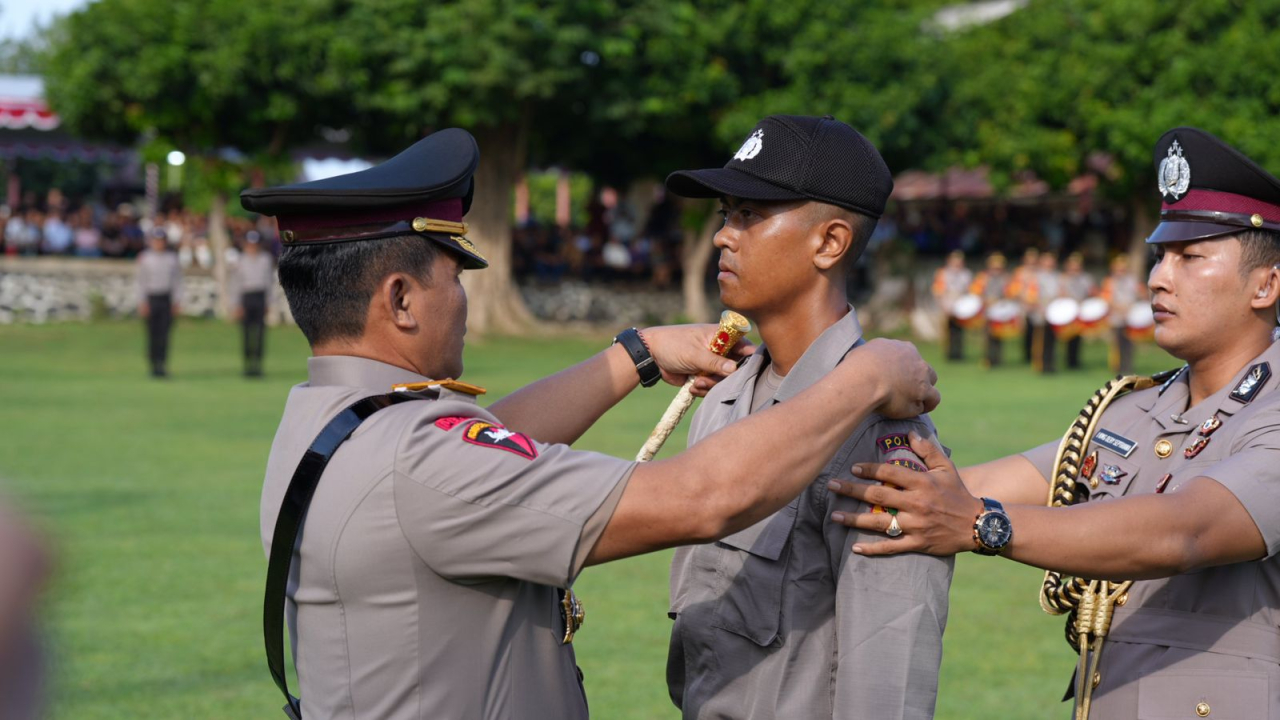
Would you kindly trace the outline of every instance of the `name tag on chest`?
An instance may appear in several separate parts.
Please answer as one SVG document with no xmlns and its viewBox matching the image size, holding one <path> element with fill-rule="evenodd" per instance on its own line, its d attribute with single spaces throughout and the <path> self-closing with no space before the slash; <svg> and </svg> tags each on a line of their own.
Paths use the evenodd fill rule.
<svg viewBox="0 0 1280 720">
<path fill-rule="evenodd" d="M 1137 447 L 1137 443 L 1116 433 L 1104 429 L 1100 429 L 1093 438 L 1093 442 L 1098 445 L 1118 454 L 1124 458 L 1128 458 Z"/>
</svg>

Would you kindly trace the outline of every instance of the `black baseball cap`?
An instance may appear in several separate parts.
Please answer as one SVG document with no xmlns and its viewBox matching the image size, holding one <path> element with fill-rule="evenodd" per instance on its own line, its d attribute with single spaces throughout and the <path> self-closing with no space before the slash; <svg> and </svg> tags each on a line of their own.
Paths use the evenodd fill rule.
<svg viewBox="0 0 1280 720">
<path fill-rule="evenodd" d="M 1151 244 L 1207 239 L 1232 235 L 1251 229 L 1263 229 L 1280 233 L 1280 181 L 1238 150 L 1209 133 L 1193 127 L 1179 127 L 1165 133 L 1156 143 L 1154 154 L 1158 190 L 1162 197 L 1161 221 L 1146 242 Z"/>
<path fill-rule="evenodd" d="M 852 127 L 831 117 L 774 115 L 762 119 L 724 168 L 678 171 L 667 177 L 666 186 L 673 194 L 693 198 L 713 198 L 727 196 L 763 201 L 813 200 L 834 205 L 875 218 L 881 217 L 893 186 L 892 175 L 876 148 Z"/>
<path fill-rule="evenodd" d="M 488 260 L 465 235 L 469 229 L 463 218 L 470 207 L 474 189 L 473 174 L 478 166 L 479 152 L 475 139 L 465 130 L 454 128 L 434 132 L 387 161 L 365 170 L 316 181 L 280 187 L 244 190 L 240 202 L 246 210 L 277 218 L 282 243 L 287 247 L 361 241 L 414 234 L 434 242 L 459 256 L 466 269 L 487 268 Z"/>
</svg>

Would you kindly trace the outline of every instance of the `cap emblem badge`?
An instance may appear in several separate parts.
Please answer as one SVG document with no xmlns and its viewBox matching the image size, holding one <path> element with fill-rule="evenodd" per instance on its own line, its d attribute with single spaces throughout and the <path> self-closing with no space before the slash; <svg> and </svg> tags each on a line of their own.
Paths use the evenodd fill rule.
<svg viewBox="0 0 1280 720">
<path fill-rule="evenodd" d="M 451 236 L 451 240 L 455 241 L 459 246 L 483 260 L 487 260 L 485 257 L 471 241 L 465 237 L 459 236 Z"/>
<path fill-rule="evenodd" d="M 735 154 L 733 159 L 741 161 L 749 160 L 757 156 L 763 148 L 763 129 L 757 129 L 743 144 Z"/>
<path fill-rule="evenodd" d="M 1184 196 L 1189 188 L 1190 178 L 1190 165 L 1183 155 L 1183 149 L 1175 138 L 1168 150 L 1167 157 L 1161 161 L 1158 173 L 1158 188 L 1162 196 L 1170 202 L 1176 202 Z"/>
</svg>

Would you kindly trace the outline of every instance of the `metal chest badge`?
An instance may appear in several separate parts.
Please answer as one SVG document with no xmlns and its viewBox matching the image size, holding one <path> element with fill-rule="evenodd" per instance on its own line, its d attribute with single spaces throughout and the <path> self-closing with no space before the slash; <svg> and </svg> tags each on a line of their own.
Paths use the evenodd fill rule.
<svg viewBox="0 0 1280 720">
<path fill-rule="evenodd" d="M 1161 161 L 1158 171 L 1158 190 L 1165 199 L 1170 202 L 1176 202 L 1182 198 L 1189 188 L 1190 178 L 1190 166 L 1183 154 L 1183 150 L 1179 142 L 1175 139 L 1168 149 L 1167 157 Z"/>
<path fill-rule="evenodd" d="M 1119 466 L 1107 464 L 1102 466 L 1100 473 L 1100 479 L 1105 483 L 1109 485 L 1115 485 L 1119 483 L 1122 478 L 1126 477 L 1128 473 L 1123 471 Z"/>
<path fill-rule="evenodd" d="M 1200 454 L 1209 443 L 1210 439 L 1207 437 L 1201 437 L 1190 446 L 1184 449 L 1184 457 L 1187 459 L 1191 459 Z"/>
<path fill-rule="evenodd" d="M 1199 434 L 1203 437 L 1208 437 L 1213 434 L 1216 430 L 1222 426 L 1222 420 L 1215 415 L 1205 420 L 1199 427 Z"/>
<path fill-rule="evenodd" d="M 1167 458 L 1173 453 L 1173 444 L 1167 439 L 1161 439 L 1155 444 L 1154 449 L 1156 456 L 1162 459 Z"/>
<path fill-rule="evenodd" d="M 1251 366 L 1241 381 L 1230 394 L 1231 399 L 1244 404 L 1250 403 L 1271 376 L 1271 371 L 1268 362 L 1262 362 Z"/>
<path fill-rule="evenodd" d="M 1098 451 L 1094 450 L 1084 461 L 1081 466 L 1079 477 L 1084 481 L 1088 482 L 1092 480 L 1093 473 L 1097 466 L 1098 458 Z M 1093 484 L 1096 488 L 1096 481 L 1093 481 Z"/>
<path fill-rule="evenodd" d="M 1156 486 L 1155 491 L 1156 494 L 1163 494 L 1173 476 L 1171 473 L 1167 473 L 1159 480 Z"/>
<path fill-rule="evenodd" d="M 567 645 L 571 643 L 575 634 L 585 622 L 585 609 L 583 604 L 571 589 L 563 589 L 561 600 L 561 612 L 564 623 L 565 631 L 562 641 L 562 645 Z"/>
</svg>

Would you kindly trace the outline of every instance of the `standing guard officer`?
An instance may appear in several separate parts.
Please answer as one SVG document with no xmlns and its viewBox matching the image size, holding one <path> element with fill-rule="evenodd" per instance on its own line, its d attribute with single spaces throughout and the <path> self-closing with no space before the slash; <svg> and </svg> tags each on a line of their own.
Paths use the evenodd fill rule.
<svg viewBox="0 0 1280 720">
<path fill-rule="evenodd" d="M 136 279 L 139 315 L 145 320 L 148 340 L 148 353 L 152 376 L 156 378 L 167 378 L 167 359 L 170 334 L 174 318 L 178 315 L 183 282 L 182 270 L 177 255 L 169 248 L 167 236 L 163 229 L 156 229 L 151 232 L 147 249 L 138 255 Z"/>
<path fill-rule="evenodd" d="M 1036 371 L 1047 374 L 1056 373 L 1056 358 L 1057 336 L 1048 321 L 1046 314 L 1049 304 L 1063 295 L 1061 276 L 1057 268 L 1057 259 L 1052 252 L 1046 251 L 1039 254 L 1037 271 L 1034 276 L 1034 283 L 1030 288 L 1028 294 L 1031 308 L 1028 315 L 1030 332 L 1033 332 L 1033 366 Z"/>
<path fill-rule="evenodd" d="M 236 303 L 234 311 L 235 316 L 243 325 L 244 373 L 246 377 L 261 377 L 265 342 L 265 324 L 269 295 L 275 283 L 275 262 L 271 254 L 263 250 L 259 232 L 251 230 L 246 235 L 243 251 L 232 272 L 230 295 Z"/>
<path fill-rule="evenodd" d="M 1064 297 L 1072 298 L 1079 305 L 1097 293 L 1097 285 L 1092 275 L 1085 271 L 1083 256 L 1078 252 L 1073 252 L 1066 259 L 1061 280 Z M 1083 334 L 1076 330 L 1066 342 L 1066 365 L 1068 369 L 1078 369 L 1082 366 L 1080 356 L 1083 343 Z"/>
<path fill-rule="evenodd" d="M 1111 382 L 1093 398 L 1062 441 L 957 472 L 942 453 L 922 442 L 914 445 L 932 471 L 922 474 L 895 467 L 869 466 L 854 474 L 895 484 L 901 491 L 861 484 L 840 488 L 854 497 L 899 508 L 900 538 L 854 549 L 869 555 L 904 552 L 997 554 L 1048 570 L 1040 601 L 1051 612 L 1069 612 L 1068 637 L 1082 654 L 1073 688 L 1078 718 L 1109 719 L 1197 717 L 1280 719 L 1280 390 L 1280 343 L 1276 343 L 1277 304 L 1280 299 L 1280 180 L 1216 137 L 1196 128 L 1180 127 L 1163 134 L 1155 148 L 1162 220 L 1148 240 L 1160 257 L 1149 277 L 1157 344 L 1187 365 L 1152 378 L 1129 377 Z M 848 522 L 859 528 L 884 530 L 884 518 L 864 514 Z M 1043 507 L 1048 482 L 1055 507 Z"/>
<path fill-rule="evenodd" d="M 567 447 L 638 384 L 682 383 L 687 375 L 726 375 L 735 363 L 706 350 L 716 325 L 624 330 L 611 348 L 482 409 L 474 401 L 483 389 L 454 380 L 461 375 L 467 304 L 460 273 L 488 265 L 465 231 L 479 149 L 468 132 L 451 128 L 429 136 L 383 164 L 361 172 L 298 185 L 243 192 L 245 209 L 277 218 L 284 246 L 278 275 L 294 317 L 310 343 L 309 380 L 291 390 L 268 462 L 262 497 L 261 529 L 269 563 L 264 619 L 269 668 L 287 697 L 281 624 L 288 619 L 303 700 L 288 697 L 287 713 L 305 718 L 586 718 L 587 704 L 570 642 L 582 619 L 582 606 L 568 590 L 584 566 L 687 543 L 710 542 L 743 529 L 783 507 L 809 483 L 848 434 L 872 412 L 909 418 L 935 406 L 934 373 L 908 343 L 874 340 L 789 402 L 736 425 L 670 459 L 641 464 Z"/>
<path fill-rule="evenodd" d="M 1130 310 L 1144 298 L 1145 291 L 1142 285 L 1130 270 L 1129 256 L 1124 253 L 1118 253 L 1111 262 L 1111 273 L 1102 283 L 1101 296 L 1108 304 L 1109 310 L 1108 323 L 1111 329 L 1111 338 L 1109 358 L 1111 370 L 1125 375 L 1133 373 L 1133 356 L 1134 344 L 1128 333 L 1128 315 Z"/>
</svg>

